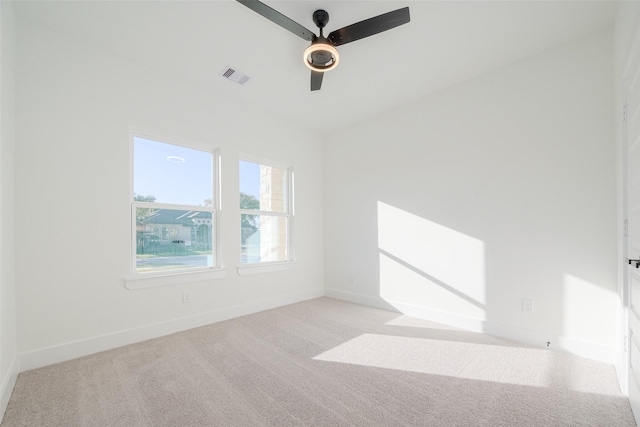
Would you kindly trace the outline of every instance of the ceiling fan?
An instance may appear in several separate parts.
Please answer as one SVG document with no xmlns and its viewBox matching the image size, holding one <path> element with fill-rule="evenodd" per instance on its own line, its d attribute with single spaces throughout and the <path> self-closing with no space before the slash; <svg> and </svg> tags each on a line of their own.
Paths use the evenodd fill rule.
<svg viewBox="0 0 640 427">
<path fill-rule="evenodd" d="M 323 30 L 329 21 L 329 14 L 325 10 L 319 9 L 313 13 L 313 21 L 319 29 L 319 36 L 286 16 L 257 0 L 236 0 L 244 5 L 269 20 L 304 39 L 313 42 L 304 52 L 304 64 L 311 69 L 311 91 L 315 91 L 321 88 L 324 72 L 331 70 L 339 64 L 339 54 L 335 47 L 377 34 L 404 24 L 410 21 L 409 7 L 406 7 L 393 11 L 349 25 L 340 29 L 333 31 L 325 38 L 323 34 Z"/>
</svg>

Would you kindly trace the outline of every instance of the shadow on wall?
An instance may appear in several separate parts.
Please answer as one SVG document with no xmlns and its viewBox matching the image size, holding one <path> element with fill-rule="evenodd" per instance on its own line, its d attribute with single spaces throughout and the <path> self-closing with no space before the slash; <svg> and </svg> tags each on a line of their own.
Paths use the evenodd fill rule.
<svg viewBox="0 0 640 427">
<path fill-rule="evenodd" d="M 379 296 L 392 305 L 396 302 L 447 312 L 455 313 L 476 319 L 486 320 L 486 296 L 485 245 L 483 241 L 474 238 L 379 201 L 378 207 L 379 283 Z"/>
<path fill-rule="evenodd" d="M 453 323 L 460 327 L 501 335 L 542 346 L 550 341 L 552 347 L 575 351 L 579 345 L 593 345 L 607 353 L 614 344 L 603 342 L 615 329 L 615 318 L 598 314 L 599 309 L 615 306 L 617 297 L 614 291 L 568 272 L 583 268 L 589 277 L 602 277 L 596 266 L 590 272 L 588 263 L 578 255 L 568 253 L 576 244 L 550 241 L 526 242 L 514 235 L 492 232 L 492 247 L 482 240 L 377 200 L 377 221 L 379 274 L 378 281 L 380 297 L 397 310 L 406 314 L 419 315 L 420 311 L 428 311 L 432 320 L 447 322 L 446 316 L 452 316 L 463 322 Z M 607 356 L 594 355 L 595 359 L 606 360 Z"/>
</svg>

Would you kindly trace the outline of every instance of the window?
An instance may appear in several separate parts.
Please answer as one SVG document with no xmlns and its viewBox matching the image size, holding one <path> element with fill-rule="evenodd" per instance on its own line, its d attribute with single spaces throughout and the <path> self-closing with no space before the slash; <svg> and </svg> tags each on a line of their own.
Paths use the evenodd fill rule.
<svg viewBox="0 0 640 427">
<path fill-rule="evenodd" d="M 219 267 L 216 243 L 216 224 L 218 215 L 217 166 L 217 154 L 215 150 L 198 148 L 189 145 L 171 143 L 140 133 L 132 133 L 133 176 L 131 201 L 132 213 L 132 269 L 133 277 L 160 275 L 171 273 L 194 272 Z"/>
<path fill-rule="evenodd" d="M 249 158 L 243 156 L 239 163 L 240 203 L 241 227 L 240 233 L 241 245 L 241 264 L 252 264 L 286 262 L 293 260 L 291 242 L 293 213 L 293 173 L 291 168 L 276 165 L 271 162 Z"/>
</svg>

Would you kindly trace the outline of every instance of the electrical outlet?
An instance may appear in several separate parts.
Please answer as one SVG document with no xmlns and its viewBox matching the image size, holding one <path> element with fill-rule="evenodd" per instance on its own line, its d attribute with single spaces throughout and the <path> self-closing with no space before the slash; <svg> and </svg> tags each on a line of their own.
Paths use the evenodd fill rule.
<svg viewBox="0 0 640 427">
<path fill-rule="evenodd" d="M 534 312 L 534 300 L 532 299 L 522 299 L 522 311 L 528 313 L 533 314 Z"/>
<path fill-rule="evenodd" d="M 182 301 L 184 304 L 192 302 L 191 301 L 191 296 L 189 292 L 187 291 L 183 291 L 182 294 Z"/>
</svg>

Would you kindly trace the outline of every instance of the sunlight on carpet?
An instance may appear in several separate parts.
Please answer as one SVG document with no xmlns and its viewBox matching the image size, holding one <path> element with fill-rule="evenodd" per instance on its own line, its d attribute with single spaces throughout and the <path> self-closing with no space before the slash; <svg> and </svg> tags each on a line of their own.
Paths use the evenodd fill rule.
<svg viewBox="0 0 640 427">
<path fill-rule="evenodd" d="M 517 385 L 541 387 L 558 387 L 579 392 L 600 394 L 613 396 L 619 394 L 618 386 L 612 381 L 603 382 L 596 369 L 598 364 L 585 360 L 568 359 L 564 354 L 539 348 L 520 347 L 419 338 L 365 333 L 314 357 L 314 360 L 318 360 L 444 376 Z M 580 369 L 588 369 L 593 376 L 580 375 Z M 569 372 L 559 377 L 557 372 Z M 563 367 L 565 371 L 559 371 L 558 367 Z"/>
</svg>

